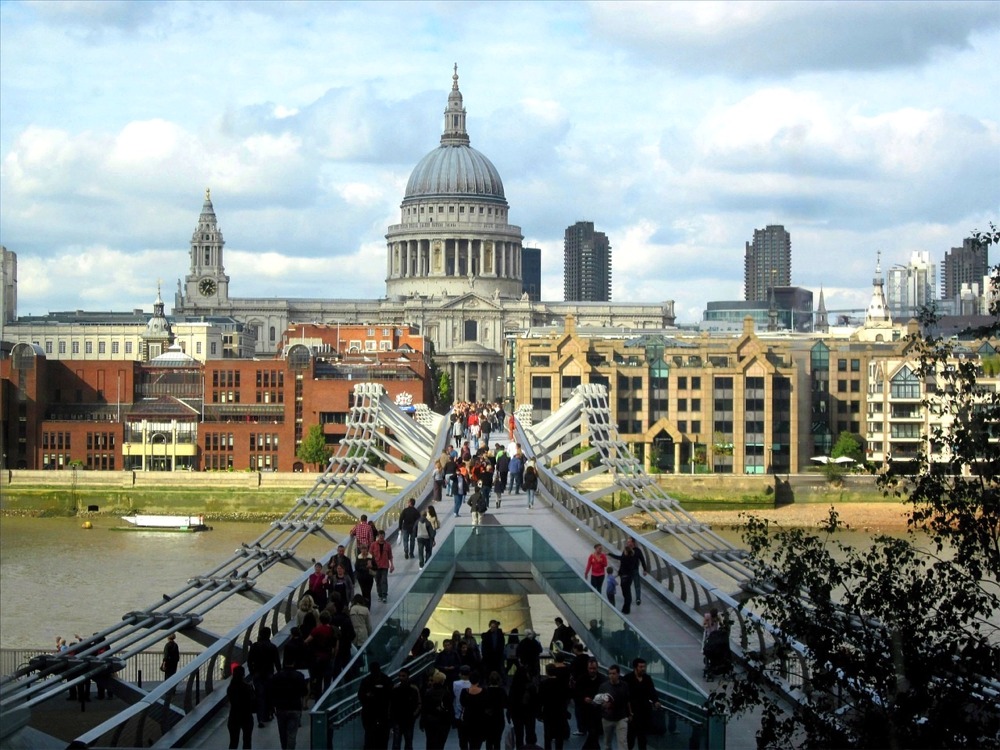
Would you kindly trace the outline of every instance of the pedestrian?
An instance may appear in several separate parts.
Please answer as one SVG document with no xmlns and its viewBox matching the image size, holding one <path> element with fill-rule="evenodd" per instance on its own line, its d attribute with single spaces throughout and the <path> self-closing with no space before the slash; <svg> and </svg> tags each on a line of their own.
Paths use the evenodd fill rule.
<svg viewBox="0 0 1000 750">
<path fill-rule="evenodd" d="M 434 467 L 432 473 L 432 502 L 440 502 L 442 498 L 444 483 L 444 463 L 440 457 L 434 461 Z"/>
<path fill-rule="evenodd" d="M 472 684 L 470 679 L 472 671 L 470 665 L 460 665 L 458 677 L 452 685 L 454 722 L 457 730 L 460 750 L 469 750 L 469 738 L 466 725 L 463 721 L 463 712 L 462 695 Z"/>
<path fill-rule="evenodd" d="M 639 750 L 647 750 L 647 737 L 650 729 L 652 711 L 660 708 L 657 692 L 651 677 L 647 673 L 647 662 L 641 658 L 635 658 L 632 662 L 632 671 L 622 679 L 628 685 L 632 718 L 628 725 L 627 743 L 630 750 L 637 744 Z"/>
<path fill-rule="evenodd" d="M 388 595 L 388 575 L 394 571 L 392 547 L 386 540 L 384 530 L 379 530 L 377 539 L 371 549 L 372 557 L 375 568 L 375 580 L 379 601 L 385 603 Z"/>
<path fill-rule="evenodd" d="M 467 743 L 463 746 L 469 750 L 481 750 L 485 740 L 487 720 L 488 698 L 486 691 L 481 685 L 479 672 L 473 669 L 469 674 L 469 685 L 459 695 L 459 700 L 461 707 L 461 722 L 459 730 L 459 744 L 461 749 L 463 730 Z"/>
<path fill-rule="evenodd" d="M 537 634 L 530 629 L 525 632 L 525 638 L 518 643 L 516 653 L 518 661 L 522 664 L 529 675 L 534 678 L 538 677 L 540 673 L 540 659 L 543 649 L 537 638 Z"/>
<path fill-rule="evenodd" d="M 417 524 L 415 533 L 417 545 L 419 568 L 422 569 L 431 556 L 435 538 L 436 531 L 428 516 L 427 510 L 422 510 Z"/>
<path fill-rule="evenodd" d="M 468 485 L 464 467 L 459 467 L 452 476 L 451 492 L 454 502 L 454 513 L 455 517 L 459 517 L 461 508 L 465 500 L 465 496 L 467 492 Z"/>
<path fill-rule="evenodd" d="M 370 666 L 369 674 L 361 680 L 358 691 L 358 699 L 361 705 L 361 719 L 364 730 L 364 750 L 385 750 L 388 746 L 390 730 L 390 714 L 392 683 L 390 677 L 382 672 L 379 662 L 373 661 Z"/>
<path fill-rule="evenodd" d="M 160 669 L 164 676 L 165 680 L 174 675 L 178 668 L 180 658 L 179 649 L 176 643 L 176 633 L 170 633 L 167 637 L 167 641 L 164 646 L 161 665 Z"/>
<path fill-rule="evenodd" d="M 629 614 L 632 600 L 633 579 L 639 575 L 639 560 L 633 548 L 625 545 L 620 556 L 609 552 L 611 557 L 619 560 L 618 581 L 623 597 L 622 614 Z"/>
<path fill-rule="evenodd" d="M 373 569 L 374 563 L 369 548 L 365 547 L 360 547 L 355 562 L 355 570 L 356 582 L 362 593 L 369 608 L 372 601 L 371 595 L 374 584 L 374 573 Z"/>
<path fill-rule="evenodd" d="M 350 530 L 350 536 L 354 538 L 358 548 L 369 547 L 375 542 L 375 535 L 373 532 L 372 527 L 366 514 L 362 514 L 358 523 Z"/>
<path fill-rule="evenodd" d="M 309 593 L 318 610 L 322 610 L 325 606 L 327 602 L 327 575 L 319 561 L 314 564 L 314 571 L 310 575 L 308 579 L 307 586 Z"/>
<path fill-rule="evenodd" d="M 390 696 L 390 720 L 392 727 L 392 750 L 413 750 L 413 737 L 415 724 L 421 710 L 421 695 L 418 687 L 411 682 L 409 668 L 403 667 L 398 672 L 398 682 L 392 689 Z"/>
<path fill-rule="evenodd" d="M 227 725 L 230 740 L 229 745 L 230 750 L 235 750 L 239 745 L 240 736 L 242 733 L 242 748 L 247 749 L 252 748 L 253 717 L 256 701 L 253 687 L 247 682 L 245 668 L 241 665 L 236 665 L 232 673 L 227 691 L 227 697 L 230 707 Z"/>
<path fill-rule="evenodd" d="M 454 717 L 452 706 L 452 695 L 443 672 L 435 670 L 432 674 L 427 687 L 423 695 L 420 722 L 425 735 L 427 750 L 444 750 Z"/>
<path fill-rule="evenodd" d="M 509 713 L 516 748 L 537 744 L 536 721 L 536 715 L 538 704 L 538 689 L 536 676 L 532 675 L 518 662 L 511 680 L 509 694 Z"/>
<path fill-rule="evenodd" d="M 268 691 L 268 683 L 270 679 L 281 667 L 278 648 L 271 641 L 271 629 L 264 625 L 260 630 L 259 639 L 252 644 L 248 652 L 247 665 L 256 694 L 258 727 L 263 728 L 273 717 L 272 701 Z"/>
<path fill-rule="evenodd" d="M 522 474 L 524 466 L 524 458 L 518 447 L 518 450 L 510 459 L 508 466 L 508 483 L 507 492 L 510 494 L 519 494 L 522 488 L 523 482 L 523 478 Z"/>
<path fill-rule="evenodd" d="M 632 581 L 634 588 L 635 600 L 636 606 L 641 605 L 641 575 L 647 575 L 649 570 L 645 553 L 641 546 L 638 544 L 634 538 L 630 537 L 626 541 L 625 548 L 631 548 L 641 570 L 633 577 Z"/>
<path fill-rule="evenodd" d="M 601 543 L 594 544 L 594 551 L 588 558 L 584 573 L 585 577 L 589 575 L 592 587 L 600 594 L 603 588 L 605 572 L 608 564 L 608 560 Z"/>
<path fill-rule="evenodd" d="M 349 614 L 354 631 L 354 644 L 359 650 L 373 631 L 369 608 L 364 598 L 361 594 L 356 594 L 353 598 L 349 610 Z"/>
<path fill-rule="evenodd" d="M 481 652 L 483 671 L 488 674 L 494 672 L 502 673 L 504 669 L 504 659 L 505 637 L 498 620 L 490 619 L 487 631 L 483 632 L 480 639 L 481 643 Z"/>
<path fill-rule="evenodd" d="M 508 699 L 507 692 L 503 686 L 503 681 L 498 671 L 491 671 L 487 680 L 486 695 L 485 745 L 487 750 L 501 750 L 501 746 L 504 729 L 506 728 L 506 717 L 508 706 Z"/>
<path fill-rule="evenodd" d="M 631 715 L 631 710 L 629 696 L 629 689 L 626 683 L 622 681 L 620 668 L 616 663 L 608 668 L 608 679 L 601 684 L 598 695 L 606 696 L 601 704 L 603 733 L 605 750 L 612 750 L 612 739 L 614 739 L 617 750 L 627 750 L 627 741 L 628 725 Z"/>
<path fill-rule="evenodd" d="M 538 695 L 540 711 L 543 726 L 544 750 L 563 750 L 564 741 L 569 737 L 569 730 L 567 705 L 569 700 L 567 684 L 557 676 L 557 668 L 555 664 L 550 663 L 546 665 L 546 675 L 539 685 Z"/>
<path fill-rule="evenodd" d="M 575 684 L 578 728 L 577 735 L 586 735 L 582 746 L 583 750 L 599 750 L 601 737 L 603 733 L 601 710 L 599 705 L 594 703 L 594 699 L 599 692 L 602 682 L 599 672 L 599 666 L 596 658 L 588 657 L 587 661 L 586 670 L 582 678 L 578 678 Z"/>
<path fill-rule="evenodd" d="M 479 526 L 486 511 L 488 503 L 482 491 L 481 483 L 478 483 L 468 498 L 468 504 L 471 510 L 473 526 Z"/>
<path fill-rule="evenodd" d="M 521 486 L 525 491 L 527 498 L 527 507 L 532 510 L 538 486 L 538 475 L 535 460 L 531 459 L 525 465 L 521 482 Z"/>
<path fill-rule="evenodd" d="M 301 717 L 305 699 L 308 693 L 307 681 L 301 672 L 297 670 L 293 655 L 291 659 L 286 643 L 284 665 L 271 679 L 268 685 L 268 691 L 272 698 L 280 743 L 282 750 L 294 750 L 296 746 L 297 734 L 301 724 Z"/>
<path fill-rule="evenodd" d="M 415 508 L 416 499 L 412 497 L 407 500 L 406 506 L 400 514 L 399 521 L 399 529 L 401 542 L 404 554 L 404 559 L 414 558 L 417 524 L 420 518 L 420 512 Z"/>
</svg>

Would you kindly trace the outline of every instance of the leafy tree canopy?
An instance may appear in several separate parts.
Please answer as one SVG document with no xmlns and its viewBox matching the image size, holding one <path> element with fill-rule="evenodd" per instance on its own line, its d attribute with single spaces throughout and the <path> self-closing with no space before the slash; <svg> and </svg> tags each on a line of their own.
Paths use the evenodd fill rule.
<svg viewBox="0 0 1000 750">
<path fill-rule="evenodd" d="M 297 449 L 296 456 L 305 463 L 313 465 L 319 468 L 325 465 L 332 454 L 328 446 L 321 426 L 317 424 L 310 427 L 305 437 Z"/>
<path fill-rule="evenodd" d="M 833 508 L 821 534 L 799 529 L 778 529 L 764 521 L 748 516 L 742 528 L 758 593 L 747 605 L 775 628 L 766 649 L 745 651 L 746 665 L 711 695 L 715 710 L 736 715 L 759 709 L 761 722 L 757 737 L 759 747 L 884 747 L 889 748 L 1000 747 L 1000 710 L 995 693 L 1000 667 L 1000 391 L 995 382 L 985 383 L 980 357 L 954 351 L 954 341 L 912 336 L 909 352 L 928 387 L 924 405 L 934 418 L 916 461 L 880 468 L 877 480 L 886 497 L 898 499 L 908 515 L 909 533 L 906 538 L 876 537 L 870 547 L 857 548 L 840 541 L 843 525 Z M 977 333 L 996 344 L 1000 331 L 1000 301 L 991 304 L 994 323 Z M 789 677 L 782 666 L 793 665 L 802 677 L 797 699 L 790 687 L 800 681 Z M 993 224 L 979 239 L 988 244 L 1000 243 L 1000 233 Z M 1000 265 L 991 271 L 994 288 L 1000 288 Z"/>
</svg>

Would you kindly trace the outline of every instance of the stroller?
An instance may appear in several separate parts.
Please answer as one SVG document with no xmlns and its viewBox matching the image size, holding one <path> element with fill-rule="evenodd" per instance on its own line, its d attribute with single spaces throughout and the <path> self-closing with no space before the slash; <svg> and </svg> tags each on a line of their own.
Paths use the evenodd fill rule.
<svg viewBox="0 0 1000 750">
<path fill-rule="evenodd" d="M 730 674 L 732 670 L 732 654 L 729 643 L 730 631 L 729 627 L 721 627 L 709 633 L 706 638 L 703 649 L 704 666 L 703 677 L 707 680 Z"/>
</svg>

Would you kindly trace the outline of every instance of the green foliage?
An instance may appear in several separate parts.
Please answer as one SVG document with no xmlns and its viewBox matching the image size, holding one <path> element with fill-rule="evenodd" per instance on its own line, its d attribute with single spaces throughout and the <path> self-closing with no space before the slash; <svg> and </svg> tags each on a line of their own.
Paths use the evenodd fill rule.
<svg viewBox="0 0 1000 750">
<path fill-rule="evenodd" d="M 733 455 L 734 447 L 731 436 L 727 436 L 718 431 L 713 434 L 713 448 L 715 453 L 719 455 Z"/>
<path fill-rule="evenodd" d="M 822 535 L 799 529 L 776 529 L 763 520 L 748 516 L 742 528 L 758 593 L 749 605 L 774 628 L 775 644 L 766 652 L 746 653 L 746 669 L 724 683 L 710 698 L 715 710 L 735 715 L 756 711 L 761 717 L 758 747 L 908 748 L 913 747 L 1000 747 L 1000 711 L 989 686 L 1000 672 L 1000 588 L 1000 441 L 995 440 L 1000 419 L 1000 393 L 977 382 L 977 374 L 985 371 L 975 357 L 955 357 L 950 341 L 913 336 L 909 352 L 918 361 L 921 378 L 937 385 L 925 406 L 943 418 L 905 475 L 892 466 L 876 478 L 885 496 L 897 498 L 908 508 L 910 535 L 906 538 L 876 537 L 870 547 L 856 548 L 839 541 L 840 520 L 832 507 Z M 776 698 L 768 680 L 776 662 L 804 662 L 810 688 L 799 702 Z M 997 322 L 979 333 L 995 341 L 1000 332 L 1000 308 L 995 301 L 991 310 Z M 1000 241 L 1000 234 L 994 225 L 982 239 L 992 245 Z M 999 266 L 991 275 L 1000 284 Z"/>
<path fill-rule="evenodd" d="M 439 411 L 443 409 L 446 410 L 450 407 L 453 401 L 452 394 L 452 383 L 448 372 L 441 370 L 437 378 L 436 385 L 436 391 L 437 407 Z"/>
<path fill-rule="evenodd" d="M 865 463 L 865 443 L 864 438 L 855 433 L 845 431 L 840 433 L 831 451 L 831 458 L 847 457 L 859 464 Z"/>
<path fill-rule="evenodd" d="M 317 424 L 310 427 L 305 437 L 296 451 L 296 457 L 305 463 L 319 468 L 327 463 L 331 454 L 330 450 L 326 443 L 326 439 L 321 426 Z"/>
</svg>

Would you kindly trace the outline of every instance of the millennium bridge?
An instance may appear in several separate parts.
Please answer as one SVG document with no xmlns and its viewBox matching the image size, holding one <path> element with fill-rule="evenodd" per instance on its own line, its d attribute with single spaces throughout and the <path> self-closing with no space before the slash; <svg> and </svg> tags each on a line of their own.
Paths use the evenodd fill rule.
<svg viewBox="0 0 1000 750">
<path fill-rule="evenodd" d="M 431 657 L 409 661 L 411 647 L 445 595 L 501 593 L 546 602 L 571 625 L 603 667 L 644 656 L 668 717 L 669 736 L 650 738 L 651 747 L 719 748 L 753 746 L 754 718 L 737 722 L 711 715 L 705 704 L 712 685 L 702 677 L 701 621 L 713 606 L 732 618 L 731 647 L 738 661 L 747 650 L 766 653 L 773 640 L 770 628 L 748 609 L 751 574 L 743 553 L 683 510 L 645 471 L 616 434 L 603 385 L 586 384 L 547 419 L 532 425 L 530 408 L 517 410 L 516 438 L 527 456 L 537 458 L 539 489 L 533 510 L 511 496 L 478 527 L 444 509 L 433 556 L 423 568 L 397 554 L 386 604 L 372 604 L 373 632 L 327 691 L 312 706 L 299 734 L 299 746 L 349 748 L 362 746 L 356 682 L 373 660 L 392 675 L 405 663 L 413 674 L 432 668 Z M 323 474 L 280 520 L 210 570 L 193 577 L 142 610 L 129 612 L 66 653 L 38 655 L 0 681 L 0 746 L 13 747 L 227 747 L 225 666 L 243 660 L 263 625 L 270 627 L 279 648 L 286 641 L 315 559 L 329 559 L 338 544 L 353 545 L 331 533 L 334 518 L 362 515 L 350 502 L 362 495 L 382 505 L 370 518 L 393 539 L 407 498 L 415 498 L 419 509 L 432 502 L 433 464 L 449 442 L 449 419 L 422 406 L 403 411 L 377 383 L 357 384 L 346 436 Z M 583 577 L 584 562 L 596 542 L 618 551 L 629 537 L 635 540 L 647 560 L 642 603 L 625 616 L 594 591 Z M 175 633 L 198 652 L 175 675 L 143 684 L 133 665 Z M 768 675 L 775 689 L 793 701 L 809 692 L 806 662 L 795 650 L 773 663 Z M 109 700 L 84 706 L 64 700 L 68 690 L 96 679 L 108 689 Z M 256 747 L 278 747 L 277 730 L 272 723 L 254 733 Z M 656 527 L 640 531 L 626 523 L 633 513 L 646 513 Z M 316 539 L 328 550 L 320 557 L 303 551 L 316 548 Z M 551 618 L 533 624 L 538 632 L 548 629 Z"/>
</svg>

